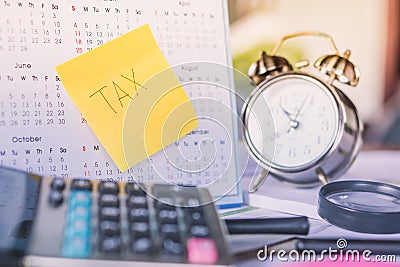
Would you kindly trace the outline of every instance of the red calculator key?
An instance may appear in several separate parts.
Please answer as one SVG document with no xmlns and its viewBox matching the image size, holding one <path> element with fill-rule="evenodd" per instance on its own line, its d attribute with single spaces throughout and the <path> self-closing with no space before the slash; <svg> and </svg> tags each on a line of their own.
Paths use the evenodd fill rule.
<svg viewBox="0 0 400 267">
<path fill-rule="evenodd" d="M 187 240 L 187 248 L 188 262 L 192 264 L 216 264 L 218 261 L 218 250 L 214 240 L 210 238 L 206 238 L 192 237 Z"/>
</svg>

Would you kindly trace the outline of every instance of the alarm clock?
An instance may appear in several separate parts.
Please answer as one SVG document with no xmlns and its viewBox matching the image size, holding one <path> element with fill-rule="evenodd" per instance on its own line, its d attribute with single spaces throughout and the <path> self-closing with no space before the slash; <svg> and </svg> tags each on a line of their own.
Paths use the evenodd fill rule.
<svg viewBox="0 0 400 267">
<path fill-rule="evenodd" d="M 355 159 L 362 145 L 362 134 L 363 126 L 356 108 L 352 102 L 337 86 L 344 84 L 354 86 L 358 84 L 360 73 L 358 69 L 349 59 L 351 52 L 347 49 L 342 55 L 338 50 L 333 40 L 329 35 L 319 32 L 300 32 L 284 36 L 278 42 L 270 53 L 262 52 L 260 58 L 250 66 L 248 75 L 257 86 L 244 103 L 242 111 L 243 133 L 245 145 L 251 155 L 264 170 L 250 182 L 249 191 L 254 193 L 262 185 L 266 177 L 270 175 L 282 181 L 299 186 L 315 186 L 321 184 L 326 184 L 330 181 L 339 177 L 347 171 Z M 304 36 L 321 37 L 327 39 L 334 54 L 323 55 L 315 61 L 314 66 L 318 71 L 308 71 L 309 60 L 305 60 L 292 65 L 286 58 L 276 55 L 282 44 L 289 39 Z"/>
</svg>

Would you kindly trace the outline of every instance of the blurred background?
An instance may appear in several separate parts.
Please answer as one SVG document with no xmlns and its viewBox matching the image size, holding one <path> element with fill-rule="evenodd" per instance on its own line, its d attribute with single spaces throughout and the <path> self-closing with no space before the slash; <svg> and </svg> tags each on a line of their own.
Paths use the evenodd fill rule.
<svg viewBox="0 0 400 267">
<path fill-rule="evenodd" d="M 332 36 L 341 54 L 347 49 L 351 50 L 350 60 L 360 68 L 361 76 L 358 87 L 343 86 L 339 87 L 351 98 L 358 108 L 365 127 L 365 147 L 400 147 L 400 13 L 400 0 L 301 0 L 297 1 L 289 0 L 228 0 L 231 32 L 230 37 L 234 68 L 246 74 L 251 63 L 258 59 L 261 50 L 270 51 L 276 42 L 284 35 L 299 31 L 321 31 Z M 278 54 L 283 55 L 292 63 L 304 59 L 309 59 L 311 64 L 320 56 L 333 53 L 326 40 L 320 38 L 304 37 L 286 41 Z M 240 82 L 235 87 L 244 97 L 249 94 L 252 88 Z"/>
</svg>

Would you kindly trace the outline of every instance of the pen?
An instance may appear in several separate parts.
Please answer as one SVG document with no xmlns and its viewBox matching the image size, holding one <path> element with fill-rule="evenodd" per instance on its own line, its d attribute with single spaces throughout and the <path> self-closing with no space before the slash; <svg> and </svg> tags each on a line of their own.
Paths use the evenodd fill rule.
<svg viewBox="0 0 400 267">
<path fill-rule="evenodd" d="M 303 216 L 299 217 L 278 218 L 244 219 L 225 219 L 229 234 L 297 234 L 304 235 L 308 234 L 309 228 L 309 222 L 307 217 Z"/>
<path fill-rule="evenodd" d="M 393 254 L 398 255 L 400 252 L 400 240 L 396 241 L 376 240 L 347 240 L 343 238 L 337 239 L 299 239 L 296 243 L 296 249 L 300 251 L 308 250 L 312 250 L 316 252 L 316 253 L 320 253 L 325 250 L 333 249 L 338 250 L 338 249 L 353 250 L 361 251 L 370 250 L 372 254 Z"/>
</svg>

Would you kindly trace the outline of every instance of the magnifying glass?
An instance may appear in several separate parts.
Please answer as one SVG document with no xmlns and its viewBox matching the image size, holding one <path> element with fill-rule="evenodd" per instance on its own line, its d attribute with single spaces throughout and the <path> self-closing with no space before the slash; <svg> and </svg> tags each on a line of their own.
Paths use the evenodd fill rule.
<svg viewBox="0 0 400 267">
<path fill-rule="evenodd" d="M 318 214 L 324 219 L 330 223 L 339 227 L 357 232 L 379 234 L 387 234 L 400 233 L 400 187 L 393 185 L 379 182 L 367 181 L 354 181 L 343 181 L 333 182 L 325 185 L 320 189 L 318 203 Z"/>
</svg>

